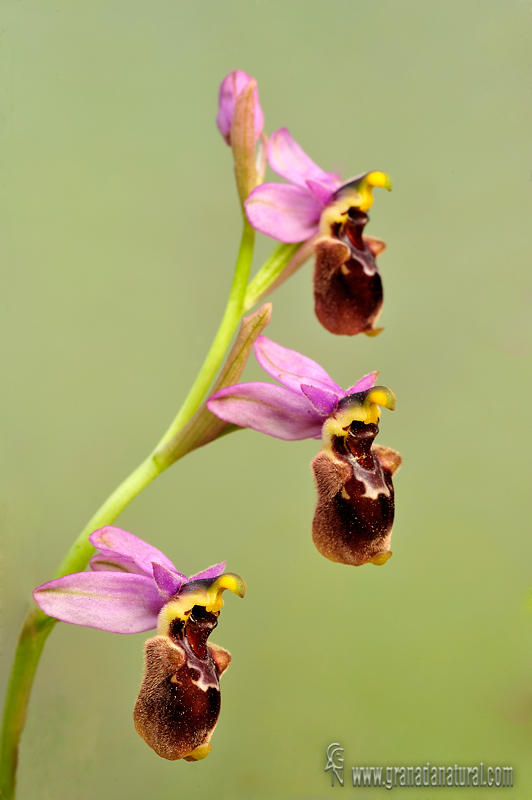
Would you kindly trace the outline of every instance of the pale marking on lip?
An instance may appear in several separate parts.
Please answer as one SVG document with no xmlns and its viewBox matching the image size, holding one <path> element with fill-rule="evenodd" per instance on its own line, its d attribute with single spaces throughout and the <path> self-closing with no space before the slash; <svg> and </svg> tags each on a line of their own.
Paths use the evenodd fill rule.
<svg viewBox="0 0 532 800">
<path fill-rule="evenodd" d="M 375 501 L 381 495 L 388 497 L 390 496 L 390 491 L 384 480 L 383 476 L 380 469 L 376 470 L 366 470 L 359 463 L 354 471 L 354 477 L 364 485 L 364 497 Z"/>
<path fill-rule="evenodd" d="M 200 672 L 200 676 L 198 680 L 192 680 L 191 682 L 195 685 L 201 690 L 205 692 L 210 688 L 214 688 L 218 690 L 219 687 L 217 682 L 211 682 L 205 679 L 204 674 L 203 676 Z"/>
</svg>

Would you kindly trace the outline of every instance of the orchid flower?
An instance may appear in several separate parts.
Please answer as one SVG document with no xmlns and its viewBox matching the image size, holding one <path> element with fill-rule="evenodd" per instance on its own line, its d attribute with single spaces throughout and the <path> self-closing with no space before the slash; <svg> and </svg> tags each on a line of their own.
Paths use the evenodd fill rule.
<svg viewBox="0 0 532 800">
<path fill-rule="evenodd" d="M 392 476 L 402 461 L 397 451 L 372 443 L 378 432 L 379 406 L 394 410 L 396 397 L 387 387 L 375 386 L 376 371 L 365 376 L 347 390 L 342 390 L 318 363 L 297 352 L 283 347 L 261 335 L 254 345 L 256 358 L 262 368 L 282 385 L 267 383 L 245 383 L 227 387 L 215 393 L 207 402 L 209 410 L 223 420 L 286 440 L 322 438 L 322 449 L 312 464 L 317 486 L 318 500 L 313 523 L 313 539 L 319 551 L 331 560 L 356 566 L 370 562 L 377 565 L 385 563 L 391 555 L 390 544 L 394 515 L 394 495 Z"/>
<path fill-rule="evenodd" d="M 245 202 L 246 216 L 255 229 L 285 243 L 294 243 L 320 236 L 315 245 L 316 257 L 314 279 L 315 311 L 321 323 L 332 333 L 352 335 L 362 332 L 373 335 L 381 331 L 373 326 L 381 311 L 383 300 L 382 284 L 375 258 L 386 246 L 382 240 L 362 235 L 369 218 L 367 213 L 373 202 L 372 187 L 391 189 L 391 179 L 385 173 L 376 171 L 365 173 L 343 183 L 336 173 L 325 171 L 315 164 L 284 127 L 270 136 L 267 155 L 271 168 L 289 183 L 264 183 L 254 189 Z"/>
<path fill-rule="evenodd" d="M 145 674 L 134 711 L 136 732 L 161 756 L 172 761 L 181 758 L 192 761 L 204 759 L 211 750 L 210 738 L 216 725 L 220 709 L 219 678 L 231 661 L 231 655 L 221 647 L 207 642 L 223 606 L 222 591 L 229 589 L 242 598 L 246 592 L 245 583 L 239 576 L 224 572 L 225 561 L 188 578 L 179 572 L 164 554 L 146 542 L 119 528 L 109 526 L 91 533 L 90 540 L 99 552 L 90 560 L 91 572 L 74 573 L 44 584 L 34 591 L 34 599 L 46 614 L 62 621 L 122 634 L 137 633 L 157 628 L 157 635 L 145 643 Z"/>
</svg>

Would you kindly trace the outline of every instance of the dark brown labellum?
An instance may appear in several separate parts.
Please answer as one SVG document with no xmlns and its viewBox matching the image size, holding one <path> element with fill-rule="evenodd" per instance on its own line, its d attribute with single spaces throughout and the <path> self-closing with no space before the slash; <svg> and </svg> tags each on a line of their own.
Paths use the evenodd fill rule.
<svg viewBox="0 0 532 800">
<path fill-rule="evenodd" d="M 207 612 L 203 606 L 195 605 L 185 624 L 181 619 L 177 619 L 170 625 L 169 636 L 157 635 L 145 643 L 145 674 L 134 711 L 134 721 L 137 732 L 158 755 L 169 760 L 181 759 L 196 760 L 203 758 L 210 750 L 209 741 L 217 722 L 220 710 L 220 694 L 219 677 L 230 663 L 231 655 L 222 648 L 207 642 L 208 637 L 217 624 L 217 613 Z"/>
<path fill-rule="evenodd" d="M 319 551 L 332 561 L 358 566 L 370 562 L 377 564 L 384 563 L 391 554 L 389 550 L 394 516 L 394 493 L 392 476 L 401 463 L 401 456 L 395 451 L 372 443 L 378 432 L 377 424 L 354 421 L 344 436 L 333 436 L 330 449 L 322 450 L 314 460 L 312 464 L 317 486 L 318 500 L 313 522 L 313 539 Z"/>
<path fill-rule="evenodd" d="M 356 208 L 350 208 L 344 221 L 331 225 L 331 235 L 318 240 L 315 245 L 316 257 L 314 275 L 315 312 L 319 320 L 326 329 L 335 334 L 352 335 L 363 333 L 373 335 L 379 331 L 373 327 L 381 311 L 383 302 L 382 280 L 374 257 L 385 248 L 383 241 L 362 236 L 368 218 L 367 214 Z"/>
</svg>

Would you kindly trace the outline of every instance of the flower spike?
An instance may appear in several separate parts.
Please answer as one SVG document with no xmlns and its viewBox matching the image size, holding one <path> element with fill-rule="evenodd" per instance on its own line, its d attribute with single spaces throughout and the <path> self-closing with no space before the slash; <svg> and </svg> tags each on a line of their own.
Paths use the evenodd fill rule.
<svg viewBox="0 0 532 800">
<path fill-rule="evenodd" d="M 231 654 L 206 640 L 217 625 L 220 611 L 223 606 L 222 593 L 226 588 L 243 598 L 247 587 L 242 578 L 232 573 L 224 573 L 225 561 L 186 579 L 163 553 L 137 537 L 116 527 L 108 526 L 92 533 L 89 540 L 100 552 L 91 559 L 91 571 L 68 575 L 40 586 L 34 592 L 34 599 L 45 613 L 63 621 L 119 633 L 134 633 L 157 628 L 157 635 L 146 642 L 144 678 L 134 710 L 134 721 L 137 732 L 157 754 L 169 760 L 183 759 L 191 761 L 204 759 L 211 749 L 210 739 L 218 720 L 220 708 L 219 678 L 231 662 Z"/>
</svg>

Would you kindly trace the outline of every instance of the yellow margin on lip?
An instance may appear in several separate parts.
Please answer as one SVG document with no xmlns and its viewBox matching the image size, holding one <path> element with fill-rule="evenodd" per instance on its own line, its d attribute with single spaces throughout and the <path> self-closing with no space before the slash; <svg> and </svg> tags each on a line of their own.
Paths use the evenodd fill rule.
<svg viewBox="0 0 532 800">
<path fill-rule="evenodd" d="M 158 616 L 157 633 L 161 635 L 168 635 L 170 626 L 175 619 L 179 619 L 186 623 L 195 604 L 205 607 L 206 611 L 213 613 L 218 613 L 224 605 L 222 594 L 227 588 L 240 597 L 244 597 L 246 590 L 246 584 L 241 577 L 233 573 L 225 573 L 215 580 L 207 590 L 201 587 L 194 587 L 187 591 L 187 587 L 173 599 L 164 605 Z"/>
<path fill-rule="evenodd" d="M 362 177 L 356 187 L 346 187 L 344 195 L 340 190 L 340 195 L 336 201 L 323 210 L 320 220 L 320 235 L 330 235 L 332 225 L 344 222 L 349 209 L 353 207 L 358 208 L 364 212 L 370 209 L 373 203 L 372 189 L 376 187 L 384 188 L 390 191 L 392 187 L 392 181 L 389 175 L 380 171 L 373 171 Z"/>
</svg>

